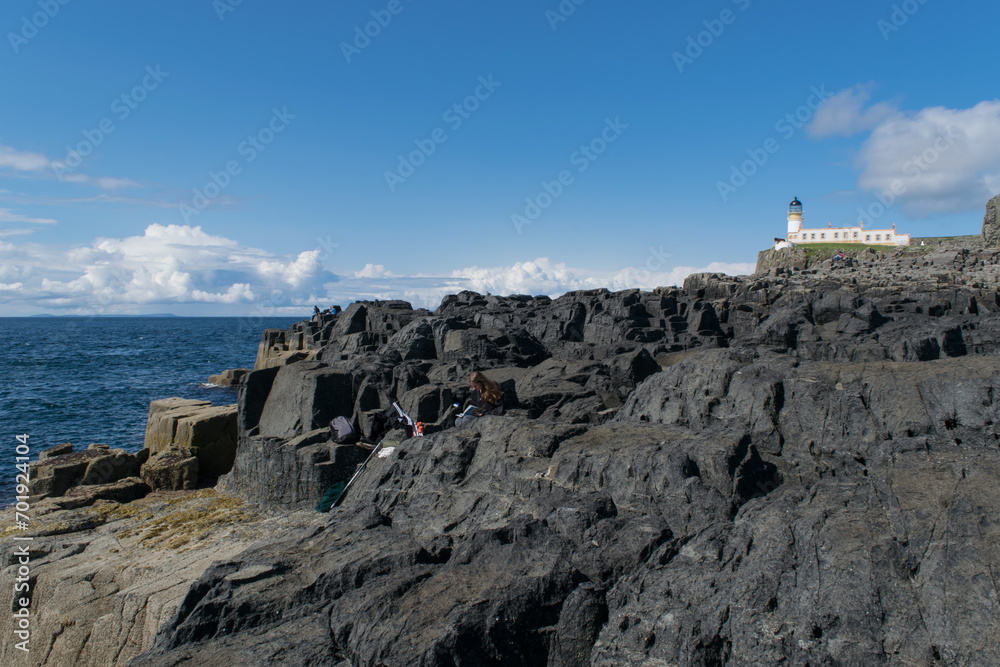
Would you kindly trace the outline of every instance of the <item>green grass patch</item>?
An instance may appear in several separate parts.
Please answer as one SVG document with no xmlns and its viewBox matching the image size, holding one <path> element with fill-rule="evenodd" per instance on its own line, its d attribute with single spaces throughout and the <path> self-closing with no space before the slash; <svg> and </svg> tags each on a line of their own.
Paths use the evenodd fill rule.
<svg viewBox="0 0 1000 667">
<path fill-rule="evenodd" d="M 796 249 L 801 249 L 807 259 L 813 259 L 824 260 L 832 257 L 840 251 L 844 251 L 846 255 L 856 255 L 871 249 L 877 249 L 876 252 L 884 248 L 889 247 L 858 244 L 843 244 L 829 243 L 815 244 L 811 243 L 807 244 L 796 245 Z"/>
<path fill-rule="evenodd" d="M 911 248 L 911 246 L 892 246 L 857 243 L 845 243 L 841 244 L 835 243 L 804 243 L 800 244 L 796 244 L 796 248 L 819 251 L 829 251 L 834 252 L 841 250 L 848 252 L 857 252 L 872 249 L 877 252 L 880 251 L 905 250 Z"/>
<path fill-rule="evenodd" d="M 841 250 L 848 256 L 856 256 L 866 253 L 900 254 L 911 253 L 922 254 L 932 249 L 933 245 L 917 246 L 891 246 L 855 243 L 810 243 L 796 245 L 795 250 L 802 251 L 807 259 L 814 259 L 823 260 L 831 258 Z"/>
</svg>

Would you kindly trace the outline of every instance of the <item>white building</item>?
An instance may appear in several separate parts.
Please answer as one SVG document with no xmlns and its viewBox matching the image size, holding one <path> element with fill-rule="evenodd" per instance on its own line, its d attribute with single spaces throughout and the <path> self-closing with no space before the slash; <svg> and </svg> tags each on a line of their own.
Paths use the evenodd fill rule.
<svg viewBox="0 0 1000 667">
<path fill-rule="evenodd" d="M 795 197 L 789 206 L 788 215 L 788 223 L 787 244 L 831 243 L 897 246 L 908 246 L 910 242 L 910 234 L 897 234 L 894 225 L 889 229 L 864 229 L 862 220 L 856 227 L 840 227 L 834 228 L 830 222 L 827 228 L 803 228 L 802 203 Z M 776 240 L 776 247 L 779 242 L 784 240 Z"/>
</svg>

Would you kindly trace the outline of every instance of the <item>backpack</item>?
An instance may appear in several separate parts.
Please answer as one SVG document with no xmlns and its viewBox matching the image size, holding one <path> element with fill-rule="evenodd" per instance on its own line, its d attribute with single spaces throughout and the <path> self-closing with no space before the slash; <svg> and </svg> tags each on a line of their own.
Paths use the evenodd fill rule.
<svg viewBox="0 0 1000 667">
<path fill-rule="evenodd" d="M 358 441 L 358 435 L 349 420 L 346 417 L 340 416 L 332 420 L 330 424 L 332 436 L 338 444 L 349 444 Z"/>
</svg>

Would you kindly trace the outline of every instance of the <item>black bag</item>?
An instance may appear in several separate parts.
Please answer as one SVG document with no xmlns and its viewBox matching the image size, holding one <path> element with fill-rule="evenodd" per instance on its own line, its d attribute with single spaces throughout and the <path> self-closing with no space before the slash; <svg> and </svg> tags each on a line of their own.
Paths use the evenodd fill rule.
<svg viewBox="0 0 1000 667">
<path fill-rule="evenodd" d="M 389 429 L 403 429 L 408 437 L 412 437 L 414 434 L 413 426 L 408 420 L 407 416 L 395 407 L 399 404 L 395 403 L 388 408 L 386 413 Z"/>
<path fill-rule="evenodd" d="M 391 427 L 387 415 L 382 413 L 373 413 L 371 417 L 372 419 L 371 433 L 369 437 L 370 441 L 377 443 L 381 441 L 389 431 Z"/>
<path fill-rule="evenodd" d="M 339 444 L 349 444 L 358 441 L 358 435 L 349 420 L 343 416 L 339 416 L 332 420 L 330 426 L 334 440 Z"/>
</svg>

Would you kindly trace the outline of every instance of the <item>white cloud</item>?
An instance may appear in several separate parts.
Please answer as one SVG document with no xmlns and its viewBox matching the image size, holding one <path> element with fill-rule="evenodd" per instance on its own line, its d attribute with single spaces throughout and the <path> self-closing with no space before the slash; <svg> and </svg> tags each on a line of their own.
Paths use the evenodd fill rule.
<svg viewBox="0 0 1000 667">
<path fill-rule="evenodd" d="M 22 223 L 45 224 L 56 224 L 57 220 L 46 218 L 34 218 L 15 213 L 6 208 L 0 208 L 0 222 L 15 222 Z"/>
<path fill-rule="evenodd" d="M 192 298 L 197 301 L 231 304 L 241 302 L 251 302 L 256 298 L 249 284 L 243 283 L 231 285 L 225 293 L 210 293 L 195 289 L 192 293 Z"/>
<path fill-rule="evenodd" d="M 28 228 L 12 228 L 10 229 L 0 229 L 0 238 L 3 238 L 13 236 L 20 236 L 33 234 L 35 230 Z"/>
<path fill-rule="evenodd" d="M 467 267 L 437 275 L 400 276 L 375 263 L 341 277 L 322 270 L 319 250 L 309 250 L 290 257 L 277 256 L 260 249 L 242 246 L 234 240 L 206 233 L 199 227 L 151 224 L 139 235 L 122 238 L 97 238 L 89 245 L 60 250 L 35 244 L 0 243 L 0 309 L 6 314 L 31 314 L 39 312 L 87 313 L 174 312 L 178 314 L 306 314 L 314 304 L 325 306 L 361 299 L 404 299 L 419 307 L 436 308 L 444 295 L 466 290 L 503 295 L 518 293 L 557 296 L 569 291 L 604 287 L 615 290 L 680 284 L 687 275 L 697 272 L 752 273 L 754 264 L 710 264 L 704 268 L 680 267 L 652 272 L 632 268 L 609 272 L 575 268 L 543 258 L 497 267 Z"/>
<path fill-rule="evenodd" d="M 610 287 L 607 282 L 612 276 L 608 274 L 581 273 L 561 263 L 555 265 L 547 258 L 540 258 L 533 261 L 515 263 L 512 267 L 489 268 L 470 267 L 453 272 L 452 276 L 468 281 L 473 291 L 500 294 L 550 294 L 582 289 L 591 289 L 603 286 Z"/>
<path fill-rule="evenodd" d="M 114 190 L 130 187 L 141 187 L 140 184 L 130 179 L 101 176 L 94 177 L 74 171 L 68 171 L 66 166 L 37 152 L 21 151 L 9 146 L 0 145 L 0 169 L 9 169 L 21 172 L 36 173 L 42 178 L 49 179 L 55 176 L 61 181 L 80 184 L 84 183 L 93 185 L 104 190 Z M 0 192 L 6 193 L 5 189 Z"/>
<path fill-rule="evenodd" d="M 921 217 L 937 213 L 948 213 L 981 208 L 1000 188 L 1000 101 L 984 101 L 969 109 L 927 108 L 915 113 L 898 114 L 882 122 L 862 145 L 857 162 L 862 171 L 858 185 L 866 191 L 893 194 L 907 215 Z"/>
<path fill-rule="evenodd" d="M 715 262 L 704 268 L 688 267 L 676 267 L 668 271 L 651 271 L 644 269 L 629 268 L 614 272 L 607 272 L 571 268 L 562 263 L 554 264 L 547 258 L 540 258 L 533 261 L 519 262 L 510 267 L 484 269 L 473 267 L 453 272 L 452 277 L 464 279 L 473 291 L 500 294 L 544 294 L 555 296 L 571 291 L 593 289 L 604 287 L 613 290 L 636 288 L 650 289 L 662 286 L 680 285 L 689 274 L 706 272 L 727 273 L 734 275 L 753 273 L 756 264 L 747 263 L 727 264 Z"/>
<path fill-rule="evenodd" d="M 159 243 L 173 243 L 183 246 L 219 246 L 236 247 L 238 242 L 222 237 L 215 237 L 205 233 L 200 226 L 191 227 L 187 225 L 170 224 L 165 226 L 153 223 L 146 228 L 145 237 Z M 132 237 L 128 240 L 140 239 L 143 237 Z"/>
<path fill-rule="evenodd" d="M 318 250 L 313 250 L 300 253 L 297 259 L 288 265 L 282 277 L 292 288 L 298 288 L 302 286 L 315 275 L 320 268 L 319 257 L 322 251 Z"/>
<path fill-rule="evenodd" d="M 43 155 L 39 153 L 20 151 L 7 146 L 0 146 L 0 168 L 6 168 L 18 171 L 39 171 L 50 167 L 51 161 Z"/>
<path fill-rule="evenodd" d="M 299 288 L 314 276 L 320 268 L 319 258 L 320 250 L 304 251 L 298 255 L 297 259 L 291 262 L 286 262 L 267 260 L 258 260 L 256 264 L 257 273 L 265 277 L 280 280 L 292 288 Z"/>
<path fill-rule="evenodd" d="M 0 279 L 17 286 L 0 295 L 0 308 L 29 314 L 43 310 L 61 310 L 72 313 L 113 312 L 133 312 L 138 307 L 157 305 L 155 310 L 187 309 L 194 304 L 223 304 L 249 311 L 260 293 L 280 292 L 283 300 L 298 303 L 294 290 L 316 289 L 330 274 L 320 276 L 319 251 L 306 251 L 293 258 L 282 258 L 258 249 L 242 247 L 234 240 L 206 233 L 199 227 L 151 224 L 139 236 L 97 239 L 90 245 L 58 251 L 35 244 L 16 245 L 0 242 Z M 281 268 L 270 276 L 257 270 L 261 265 Z"/>
<path fill-rule="evenodd" d="M 689 274 L 708 272 L 741 275 L 752 273 L 755 269 L 755 263 L 712 263 L 705 267 L 676 267 L 668 271 L 651 271 L 629 268 L 618 271 L 597 271 L 570 267 L 563 263 L 553 263 L 547 258 L 539 258 L 532 261 L 518 262 L 508 267 L 469 267 L 456 270 L 447 276 L 399 276 L 379 268 L 368 268 L 355 273 L 354 278 L 324 285 L 328 292 L 321 298 L 311 297 L 310 301 L 337 303 L 363 299 L 404 299 L 419 307 L 436 308 L 443 296 L 465 290 L 499 295 L 522 294 L 558 296 L 571 291 L 604 288 L 619 290 L 634 288 L 650 289 L 661 286 L 680 285 Z"/>
<path fill-rule="evenodd" d="M 881 102 L 864 109 L 875 87 L 873 83 L 857 85 L 839 92 L 825 102 L 816 112 L 813 120 L 806 130 L 810 135 L 815 137 L 850 136 L 872 129 L 899 111 L 895 106 L 886 102 Z"/>
<path fill-rule="evenodd" d="M 116 189 L 126 187 L 141 187 L 140 184 L 129 179 L 106 177 L 99 177 L 93 180 L 99 188 L 106 189 Z"/>
<path fill-rule="evenodd" d="M 651 289 L 662 286 L 682 285 L 685 278 L 696 273 L 715 273 L 735 276 L 752 274 L 756 268 L 756 263 L 745 262 L 741 263 L 733 263 L 713 262 L 704 267 L 682 266 L 675 267 L 668 272 L 652 272 L 643 270 L 627 269 L 618 274 L 616 283 L 622 285 L 621 289 L 629 287 L 639 287 L 645 289 Z"/>
<path fill-rule="evenodd" d="M 354 273 L 354 278 L 388 278 L 394 276 L 390 272 L 386 271 L 385 266 L 380 264 L 373 264 L 369 263 L 360 271 Z"/>
<path fill-rule="evenodd" d="M 930 107 L 917 111 L 899 111 L 894 104 L 883 102 L 868 106 L 874 84 L 861 84 L 837 93 L 818 110 L 809 131 L 815 137 L 850 136 L 871 130 L 857 151 L 855 164 L 860 171 L 858 186 L 872 200 L 888 206 L 897 204 L 907 216 L 918 217 L 980 209 L 987 200 L 1000 192 L 1000 100 L 984 101 L 965 109 L 953 109 L 942 106 Z"/>
</svg>

